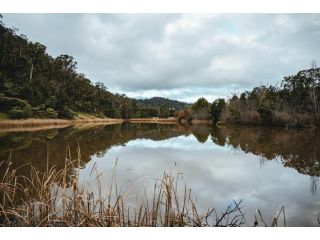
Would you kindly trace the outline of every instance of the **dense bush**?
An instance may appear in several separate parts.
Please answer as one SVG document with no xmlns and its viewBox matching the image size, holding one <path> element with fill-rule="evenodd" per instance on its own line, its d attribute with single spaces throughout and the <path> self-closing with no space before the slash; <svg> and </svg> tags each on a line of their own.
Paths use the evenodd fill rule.
<svg viewBox="0 0 320 240">
<path fill-rule="evenodd" d="M 201 97 L 193 104 L 191 108 L 193 112 L 193 117 L 197 119 L 206 120 L 210 118 L 210 104 L 205 98 Z"/>
<path fill-rule="evenodd" d="M 211 106 L 211 116 L 214 123 L 217 123 L 220 119 L 221 121 L 222 113 L 225 110 L 226 104 L 224 99 L 218 99 L 214 101 Z"/>
<path fill-rule="evenodd" d="M 233 117 L 235 121 L 239 121 L 241 119 L 240 110 L 237 108 L 238 107 L 232 104 L 229 104 L 228 108 L 228 112 L 229 111 L 231 116 Z"/>
<path fill-rule="evenodd" d="M 65 106 L 66 107 L 62 107 L 64 108 L 58 112 L 58 117 L 61 118 L 70 119 L 74 119 L 76 117 L 76 113 L 69 108 Z"/>
<path fill-rule="evenodd" d="M 32 117 L 37 118 L 46 118 L 46 108 L 44 104 L 43 104 L 41 105 L 40 105 L 36 107 L 32 107 L 31 109 L 32 113 Z"/>
<path fill-rule="evenodd" d="M 46 111 L 46 116 L 49 118 L 57 118 L 58 116 L 57 110 L 56 112 L 55 110 L 51 108 L 47 108 Z"/>
<path fill-rule="evenodd" d="M 55 96 L 51 96 L 45 101 L 44 105 L 49 108 L 54 109 L 57 107 L 57 102 L 58 104 L 57 98 Z"/>
<path fill-rule="evenodd" d="M 29 109 L 24 109 L 15 108 L 11 109 L 8 113 L 8 116 L 9 114 L 10 118 L 15 119 L 22 119 L 27 118 L 31 116 L 30 111 Z"/>
<path fill-rule="evenodd" d="M 183 109 L 178 112 L 177 113 L 176 117 L 177 117 L 178 122 L 181 123 L 184 121 L 188 122 L 188 124 L 189 122 L 190 124 L 193 119 L 193 115 L 194 115 L 192 110 L 187 108 L 185 109 Z"/>
<path fill-rule="evenodd" d="M 14 108 L 19 109 L 27 109 L 31 107 L 29 103 L 27 101 L 17 98 L 10 97 L 0 96 L 0 111 L 3 112 L 7 112 L 14 109 Z"/>
<path fill-rule="evenodd" d="M 262 107 L 257 110 L 259 113 L 263 124 L 266 125 L 272 125 L 273 121 L 273 114 L 271 109 L 264 107 Z"/>
<path fill-rule="evenodd" d="M 170 111 L 169 105 L 167 104 L 162 104 L 158 109 L 158 116 L 162 118 L 166 118 L 169 117 Z"/>
</svg>

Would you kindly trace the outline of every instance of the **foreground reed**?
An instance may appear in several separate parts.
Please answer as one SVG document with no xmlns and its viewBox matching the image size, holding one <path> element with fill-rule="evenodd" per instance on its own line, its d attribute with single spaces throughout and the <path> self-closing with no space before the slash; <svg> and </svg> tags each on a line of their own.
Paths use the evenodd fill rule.
<svg viewBox="0 0 320 240">
<path fill-rule="evenodd" d="M 164 173 L 162 178 L 155 183 L 151 197 L 145 192 L 137 204 L 132 206 L 126 202 L 126 195 L 120 192 L 115 179 L 115 167 L 106 198 L 103 194 L 100 179 L 101 175 L 94 164 L 91 173 L 95 174 L 98 187 L 98 195 L 88 192 L 78 181 L 77 171 L 81 165 L 80 157 L 80 150 L 78 150 L 78 156 L 76 160 L 71 160 L 70 150 L 63 169 L 59 171 L 53 167 L 41 172 L 34 167 L 30 165 L 30 176 L 17 176 L 17 169 L 13 169 L 11 163 L 1 162 L 0 167 L 6 169 L 5 173 L 0 180 L 0 226 L 7 226 L 154 226 L 243 226 L 255 226 L 260 225 L 267 226 L 259 210 L 252 224 L 247 222 L 241 210 L 241 202 L 234 202 L 220 213 L 213 208 L 201 213 L 191 195 L 191 190 L 187 188 L 186 182 L 180 190 L 179 177 L 174 177 L 169 174 Z M 279 216 L 283 216 L 283 225 L 286 226 L 284 211 L 284 207 L 274 219 L 271 226 L 278 226 Z"/>
</svg>

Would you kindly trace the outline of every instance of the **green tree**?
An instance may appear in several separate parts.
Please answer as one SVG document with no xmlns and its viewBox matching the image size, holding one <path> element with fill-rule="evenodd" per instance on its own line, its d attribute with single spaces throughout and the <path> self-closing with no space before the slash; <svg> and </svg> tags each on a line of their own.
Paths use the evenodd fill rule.
<svg viewBox="0 0 320 240">
<path fill-rule="evenodd" d="M 158 109 L 158 113 L 159 117 L 164 118 L 170 117 L 169 116 L 169 105 L 167 104 L 161 104 L 159 108 Z"/>
<path fill-rule="evenodd" d="M 219 98 L 212 103 L 211 108 L 211 116 L 214 123 L 217 123 L 221 118 L 222 113 L 225 109 L 226 105 L 226 103 L 224 99 Z"/>
<path fill-rule="evenodd" d="M 208 101 L 205 98 L 201 97 L 193 104 L 191 108 L 194 112 L 195 118 L 204 120 L 209 118 L 210 114 L 210 105 Z"/>
<path fill-rule="evenodd" d="M 209 107 L 209 102 L 204 98 L 202 97 L 198 99 L 192 106 L 192 110 L 196 112 L 203 109 L 208 109 Z"/>
</svg>

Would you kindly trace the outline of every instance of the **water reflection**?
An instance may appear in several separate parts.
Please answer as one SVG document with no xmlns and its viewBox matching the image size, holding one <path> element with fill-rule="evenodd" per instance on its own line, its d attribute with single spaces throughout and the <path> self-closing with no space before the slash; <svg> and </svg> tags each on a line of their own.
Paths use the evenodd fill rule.
<svg viewBox="0 0 320 240">
<path fill-rule="evenodd" d="M 193 135 L 199 143 L 203 144 L 210 139 L 216 145 L 226 147 L 231 147 L 236 150 L 246 153 L 251 153 L 259 157 L 260 166 L 263 167 L 266 161 L 279 159 L 285 167 L 290 167 L 296 169 L 299 173 L 311 176 L 311 185 L 310 189 L 315 192 L 319 181 L 320 171 L 320 132 L 316 130 L 307 130 L 301 131 L 293 130 L 258 128 L 212 128 L 208 126 L 183 126 L 148 124 L 123 124 L 119 125 L 104 126 L 98 125 L 74 126 L 61 129 L 53 129 L 41 131 L 31 132 L 0 133 L 0 161 L 6 160 L 10 156 L 16 166 L 27 163 L 35 164 L 39 168 L 44 170 L 47 163 L 45 161 L 48 157 L 50 165 L 55 165 L 60 169 L 64 167 L 64 161 L 66 154 L 66 147 L 70 147 L 73 156 L 77 155 L 77 147 L 79 146 L 81 150 L 81 157 L 83 162 L 89 162 L 92 156 L 103 157 L 110 148 L 116 146 L 123 146 L 130 141 L 138 139 L 149 139 L 155 141 L 159 141 L 179 136 L 188 136 Z"/>
<path fill-rule="evenodd" d="M 138 191 L 160 176 L 164 170 L 175 168 L 179 172 L 183 172 L 203 208 L 215 206 L 223 208 L 233 199 L 244 199 L 249 219 L 253 215 L 255 208 L 259 208 L 271 218 L 275 210 L 284 205 L 287 209 L 288 220 L 292 225 L 307 226 L 316 224 L 315 215 L 320 209 L 318 187 L 320 172 L 319 166 L 320 158 L 320 132 L 315 130 L 306 130 L 302 131 L 278 129 L 252 128 L 212 128 L 208 126 L 185 126 L 146 124 L 124 124 L 104 126 L 76 126 L 60 129 L 52 129 L 44 131 L 32 132 L 0 133 L 0 161 L 6 160 L 10 157 L 13 163 L 17 167 L 30 162 L 41 170 L 47 169 L 47 159 L 50 166 L 55 165 L 59 169 L 63 169 L 66 152 L 66 148 L 70 146 L 71 154 L 76 157 L 78 146 L 81 150 L 81 158 L 83 162 L 83 170 L 79 173 L 83 181 L 90 183 L 90 166 L 97 163 L 104 174 L 107 183 L 116 159 L 118 159 L 118 175 L 121 185 L 125 188 L 139 181 L 134 190 Z M 19 174 L 26 175 L 28 171 L 26 167 L 19 169 Z M 140 181 L 141 177 L 149 177 L 150 181 Z M 4 170 L 0 169 L 1 176 Z"/>
</svg>

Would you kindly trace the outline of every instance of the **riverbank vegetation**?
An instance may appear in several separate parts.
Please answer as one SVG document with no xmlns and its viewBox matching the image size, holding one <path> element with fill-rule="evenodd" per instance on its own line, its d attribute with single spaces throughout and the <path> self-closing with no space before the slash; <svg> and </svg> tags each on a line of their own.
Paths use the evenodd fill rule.
<svg viewBox="0 0 320 240">
<path fill-rule="evenodd" d="M 16 175 L 15 169 L 11 169 L 9 163 L 6 173 L 3 177 L 0 186 L 1 201 L 0 220 L 0 226 L 208 226 L 209 217 L 213 214 L 214 210 L 210 210 L 201 215 L 197 210 L 195 202 L 191 198 L 191 191 L 184 187 L 182 196 L 178 196 L 177 180 L 170 175 L 164 174 L 162 179 L 154 185 L 154 191 L 151 198 L 148 198 L 146 192 L 139 205 L 132 208 L 126 203 L 125 194 L 120 193 L 113 178 L 111 182 L 108 197 L 104 198 L 102 193 L 101 184 L 97 183 L 100 187 L 98 196 L 92 193 L 86 192 L 79 183 L 76 175 L 69 175 L 75 171 L 75 166 L 79 166 L 80 161 L 67 159 L 65 167 L 62 171 L 58 171 L 54 168 L 48 169 L 44 172 L 40 172 L 36 169 L 30 166 L 30 177 L 20 177 Z M 243 218 L 240 209 L 239 204 L 235 203 L 233 207 L 229 207 L 222 215 L 216 216 L 215 221 L 215 226 L 237 226 L 243 224 Z M 99 174 L 95 168 L 91 170 L 97 173 L 97 181 L 99 181 Z M 236 215 L 231 219 L 226 217 L 230 215 Z M 29 187 L 24 189 L 23 184 L 27 184 Z"/>
<path fill-rule="evenodd" d="M 188 121 L 192 119 L 203 119 L 212 121 L 216 124 L 231 124 L 254 125 L 285 127 L 319 127 L 320 123 L 320 67 L 319 69 L 314 61 L 309 69 L 303 70 L 294 75 L 283 78 L 280 86 L 262 86 L 253 88 L 253 90 L 243 92 L 238 95 L 234 95 L 229 99 L 218 99 L 211 103 L 204 98 L 200 98 L 193 104 L 191 108 L 181 110 L 177 115 L 178 119 L 184 119 Z"/>
</svg>

